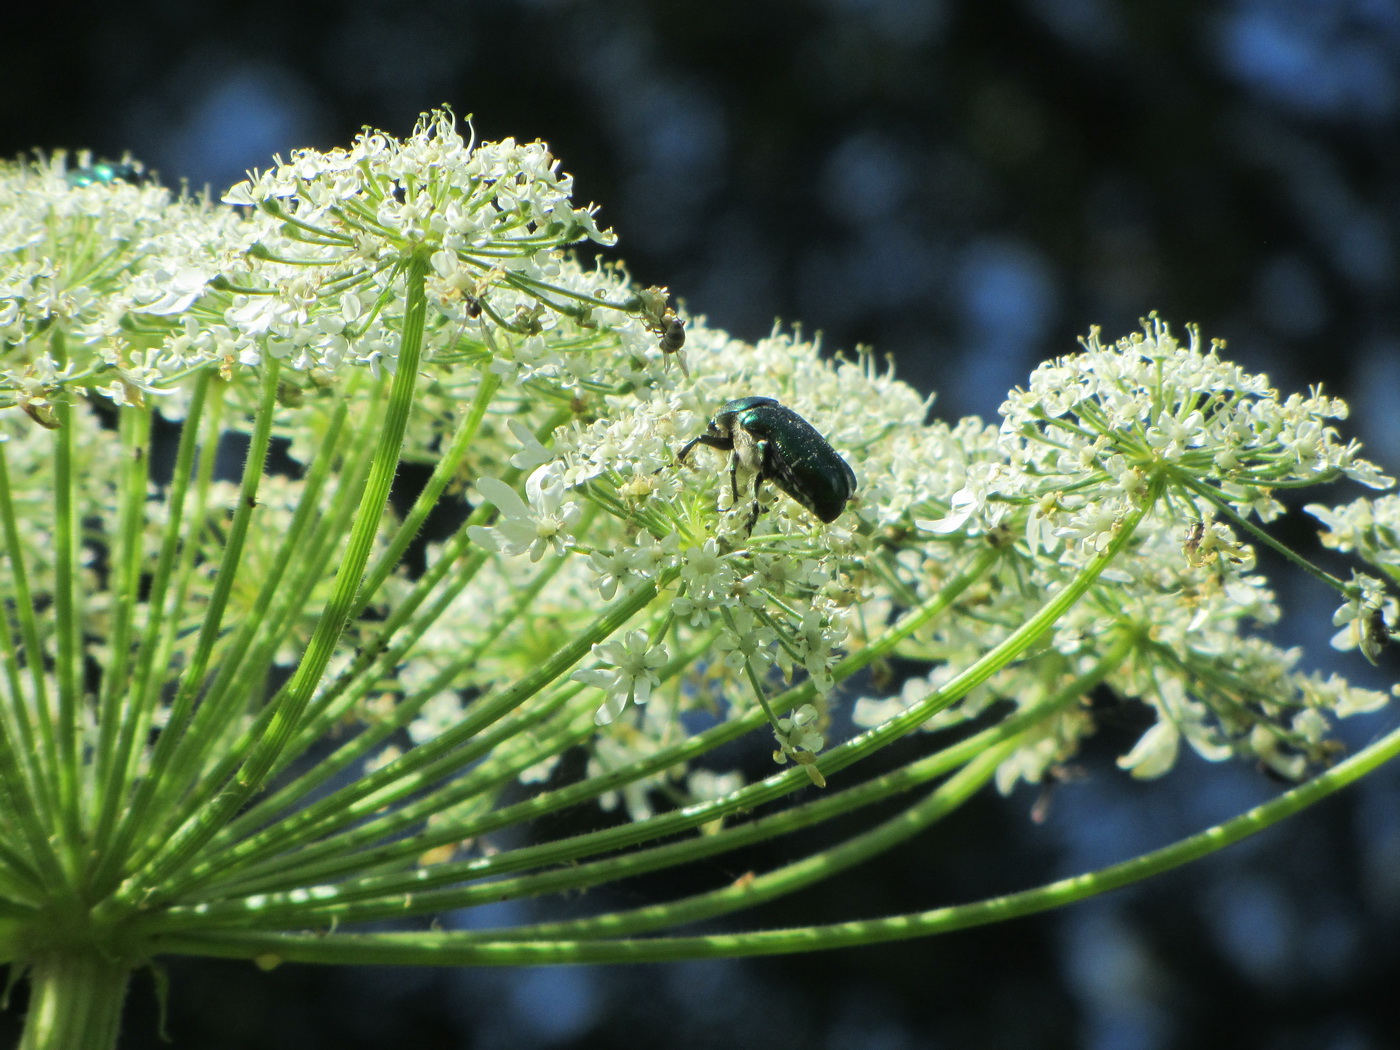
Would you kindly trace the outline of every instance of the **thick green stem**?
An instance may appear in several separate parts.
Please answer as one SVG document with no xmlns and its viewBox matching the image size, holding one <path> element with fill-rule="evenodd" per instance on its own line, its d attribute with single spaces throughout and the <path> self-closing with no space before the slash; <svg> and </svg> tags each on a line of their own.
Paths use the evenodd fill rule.
<svg viewBox="0 0 1400 1050">
<path fill-rule="evenodd" d="M 123 961 L 107 959 L 95 951 L 59 952 L 35 958 L 30 968 L 31 994 L 19 1050 L 108 1050 L 117 1046 L 121 1012 L 131 973 L 129 965 Z"/>
<path fill-rule="evenodd" d="M 494 373 L 483 372 L 471 410 L 463 420 L 447 449 L 436 465 L 432 475 L 375 565 L 367 574 L 359 592 L 352 615 L 359 615 L 384 583 L 399 566 L 405 551 L 421 529 L 428 516 L 437 504 L 447 486 L 458 473 L 467 452 L 475 440 L 486 412 L 500 384 L 500 377 Z"/>
</svg>

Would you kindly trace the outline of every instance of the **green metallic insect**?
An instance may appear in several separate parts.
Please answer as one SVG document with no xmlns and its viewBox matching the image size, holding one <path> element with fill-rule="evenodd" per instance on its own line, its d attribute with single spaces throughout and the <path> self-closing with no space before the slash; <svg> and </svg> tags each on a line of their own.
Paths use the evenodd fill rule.
<svg viewBox="0 0 1400 1050">
<path fill-rule="evenodd" d="M 95 163 L 68 171 L 65 176 L 67 183 L 74 187 L 82 187 L 98 183 L 111 184 L 118 182 L 139 183 L 142 178 L 141 169 L 134 164 L 100 161 Z"/>
<path fill-rule="evenodd" d="M 769 480 L 825 523 L 837 519 L 856 489 L 857 480 L 850 466 L 802 416 L 769 397 L 751 396 L 726 402 L 710 421 L 706 432 L 688 442 L 677 454 L 681 463 L 698 443 L 732 454 L 730 465 L 731 486 L 736 505 L 739 499 L 738 470 L 754 474 L 753 503 L 747 527 L 751 531 L 760 513 L 759 490 L 763 481 Z"/>
</svg>

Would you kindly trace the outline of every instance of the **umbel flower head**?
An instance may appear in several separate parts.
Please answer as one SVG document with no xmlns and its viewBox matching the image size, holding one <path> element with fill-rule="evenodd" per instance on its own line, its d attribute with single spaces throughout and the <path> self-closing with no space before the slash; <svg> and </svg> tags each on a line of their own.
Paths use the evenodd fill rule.
<svg viewBox="0 0 1400 1050">
<path fill-rule="evenodd" d="M 82 928 L 120 966 L 160 951 L 393 961 L 539 959 L 520 946 L 599 938 L 589 920 L 483 935 L 344 934 L 357 926 L 577 888 L 709 855 L 942 782 L 887 841 L 916 832 L 978 786 L 1049 778 L 1094 728 L 1093 689 L 1147 705 L 1155 722 L 1120 763 L 1138 777 L 1166 773 L 1184 742 L 1211 761 L 1236 755 L 1296 778 L 1334 759 L 1333 720 L 1380 706 L 1386 696 L 1299 671 L 1299 656 L 1253 634 L 1280 614 L 1251 548 L 1282 509 L 1275 492 L 1347 477 L 1380 488 L 1390 482 L 1332 427 L 1346 406 L 1318 392 L 1287 397 L 1154 318 L 1137 335 L 1047 363 L 1007 399 L 1001 424 L 928 422 L 929 402 L 865 356 L 831 359 L 791 332 L 746 344 L 669 305 L 666 289 L 636 287 L 620 266 L 583 263 L 569 246 L 612 243 L 542 143 L 475 143 L 441 110 L 402 141 L 368 130 L 347 150 L 300 150 L 212 201 L 174 197 L 153 183 L 72 183 L 62 157 L 0 171 L 0 506 L 5 616 L 0 622 L 0 781 L 13 805 L 0 827 L 0 945 L 22 963 L 49 958 L 58 929 Z M 1378 504 L 1314 513 L 1387 577 L 1334 583 L 1374 651 L 1395 617 Z M 623 805 L 631 822 L 550 842 L 497 834 L 581 804 Z M 763 431 L 791 414 L 731 415 L 726 434 L 677 459 L 728 402 L 771 397 L 815 428 L 829 448 L 799 463 L 807 430 Z M 609 921 L 613 938 L 734 909 L 744 900 L 721 892 Z M 858 481 L 827 523 L 791 495 L 845 461 Z M 864 781 L 857 762 L 920 728 L 930 752 L 898 772 Z M 833 867 L 818 862 L 759 883 L 758 894 L 792 890 Z M 923 666 L 916 677 L 874 689 L 894 656 Z M 828 784 L 820 805 L 793 793 Z M 786 795 L 791 809 L 755 812 Z"/>
</svg>

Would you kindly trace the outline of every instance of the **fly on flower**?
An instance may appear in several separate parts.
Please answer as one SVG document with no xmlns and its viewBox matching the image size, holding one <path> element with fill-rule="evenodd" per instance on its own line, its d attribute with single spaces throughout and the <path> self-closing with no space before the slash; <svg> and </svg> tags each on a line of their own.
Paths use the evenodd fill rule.
<svg viewBox="0 0 1400 1050">
<path fill-rule="evenodd" d="M 667 289 L 653 286 L 638 294 L 636 302 L 640 304 L 642 325 L 651 333 L 660 337 L 659 346 L 666 361 L 674 358 L 687 378 L 689 373 L 683 349 L 686 339 L 685 322 L 674 309 L 667 305 Z"/>
<path fill-rule="evenodd" d="M 683 350 L 685 342 L 685 332 L 684 321 L 669 308 L 663 316 L 659 345 L 663 353 L 676 360 L 683 374 L 688 378 L 689 374 Z"/>
<path fill-rule="evenodd" d="M 685 343 L 685 332 L 684 321 L 669 309 L 663 317 L 664 328 L 661 334 L 660 347 L 663 352 L 670 354 L 678 353 L 683 347 Z"/>
<path fill-rule="evenodd" d="M 672 358 L 677 362 L 683 374 L 688 378 L 689 373 L 683 349 L 686 337 L 684 321 L 672 309 L 667 308 L 659 318 L 643 317 L 643 323 L 648 330 L 659 337 L 659 347 L 663 353 L 663 359 L 669 362 Z"/>
<path fill-rule="evenodd" d="M 753 503 L 746 529 L 751 531 L 761 511 L 759 496 L 762 481 L 769 480 L 824 522 L 832 522 L 839 516 L 856 489 L 857 480 L 851 467 L 802 416 L 770 397 L 752 396 L 728 401 L 711 420 L 706 431 L 679 449 L 678 458 L 682 463 L 697 444 L 732 452 L 730 463 L 731 487 L 736 505 L 739 499 L 738 470 L 754 474 Z"/>
</svg>

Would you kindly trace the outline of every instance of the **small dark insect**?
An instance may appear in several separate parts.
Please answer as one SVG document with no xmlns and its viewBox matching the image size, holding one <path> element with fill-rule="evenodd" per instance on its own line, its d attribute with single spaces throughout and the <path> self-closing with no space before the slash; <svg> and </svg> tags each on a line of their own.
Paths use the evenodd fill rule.
<svg viewBox="0 0 1400 1050">
<path fill-rule="evenodd" d="M 1187 556 L 1188 560 L 1193 560 L 1199 549 L 1205 533 L 1204 522 L 1197 520 L 1191 524 L 1183 549 Z"/>
<path fill-rule="evenodd" d="M 837 519 L 856 489 L 857 480 L 850 466 L 802 416 L 769 397 L 752 396 L 729 401 L 712 418 L 705 433 L 693 439 L 677 452 L 682 464 L 697 443 L 732 453 L 730 464 L 731 487 L 736 505 L 739 499 L 739 468 L 754 474 L 753 503 L 747 527 L 751 531 L 761 511 L 759 493 L 762 482 L 768 480 L 826 523 Z"/>
<path fill-rule="evenodd" d="M 649 330 L 660 336 L 659 346 L 668 361 L 674 357 L 684 376 L 689 377 L 688 368 L 683 351 L 686 335 L 684 322 L 672 309 L 667 309 L 658 323 L 648 323 Z"/>
<path fill-rule="evenodd" d="M 667 354 L 679 352 L 685 343 L 685 332 L 684 321 L 669 310 L 663 319 L 665 326 L 661 334 L 660 349 Z"/>
<path fill-rule="evenodd" d="M 130 163 L 117 163 L 101 161 L 68 171 L 64 177 L 71 187 L 82 187 L 97 183 L 112 184 L 120 181 L 134 184 L 142 182 L 142 173 L 139 167 Z"/>
<path fill-rule="evenodd" d="M 1361 645 L 1363 653 L 1374 664 L 1382 651 L 1390 642 L 1391 634 L 1385 618 L 1384 610 L 1380 607 L 1372 607 L 1366 611 L 1365 627 Z"/>
</svg>

